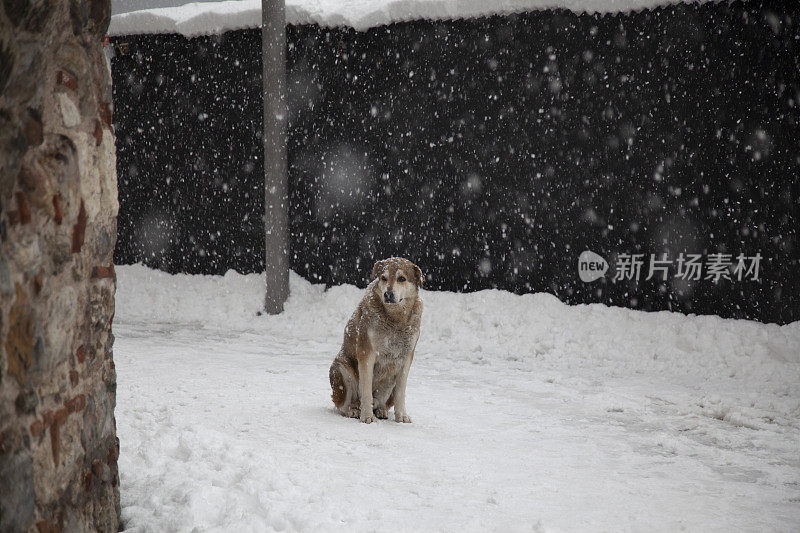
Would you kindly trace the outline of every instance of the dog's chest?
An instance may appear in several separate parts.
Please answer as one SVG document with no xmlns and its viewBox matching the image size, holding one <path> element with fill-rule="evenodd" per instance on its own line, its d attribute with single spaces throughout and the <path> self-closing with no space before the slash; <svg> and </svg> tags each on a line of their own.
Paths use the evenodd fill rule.
<svg viewBox="0 0 800 533">
<path fill-rule="evenodd" d="M 386 383 L 392 383 L 396 380 L 413 348 L 413 343 L 416 339 L 413 331 L 403 331 L 399 332 L 377 332 L 370 335 L 373 347 L 377 354 L 374 369 L 374 384 L 380 390 Z"/>
<path fill-rule="evenodd" d="M 411 354 L 411 338 L 407 335 L 387 335 L 382 337 L 375 347 L 375 351 L 379 353 L 375 363 L 374 375 L 375 385 L 380 389 L 383 383 L 393 383 L 402 370 L 407 357 Z"/>
<path fill-rule="evenodd" d="M 406 328 L 401 330 L 379 330 L 369 332 L 369 337 L 374 351 L 378 354 L 376 363 L 389 365 L 400 363 L 408 356 L 413 348 L 413 343 L 416 339 L 416 332 L 411 328 Z"/>
</svg>

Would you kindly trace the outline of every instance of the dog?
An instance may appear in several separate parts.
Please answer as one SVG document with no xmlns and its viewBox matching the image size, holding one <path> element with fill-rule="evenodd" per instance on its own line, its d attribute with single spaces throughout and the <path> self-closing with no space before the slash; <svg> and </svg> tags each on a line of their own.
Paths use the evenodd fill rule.
<svg viewBox="0 0 800 533">
<path fill-rule="evenodd" d="M 423 304 L 418 294 L 423 282 L 423 276 L 420 268 L 407 259 L 393 257 L 375 262 L 372 271 L 372 281 L 368 286 L 365 294 L 345 327 L 342 347 L 330 367 L 329 376 L 332 389 L 332 400 L 339 412 L 346 417 L 359 418 L 361 422 L 368 423 L 388 418 L 388 409 L 394 405 L 394 417 L 397 422 L 410 423 L 411 419 L 406 412 L 406 385 L 419 334 Z"/>
</svg>

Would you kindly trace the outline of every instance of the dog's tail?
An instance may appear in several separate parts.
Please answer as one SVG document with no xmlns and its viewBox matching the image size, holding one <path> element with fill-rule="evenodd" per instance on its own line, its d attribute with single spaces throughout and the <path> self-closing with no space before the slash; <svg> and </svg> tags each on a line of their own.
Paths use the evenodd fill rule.
<svg viewBox="0 0 800 533">
<path fill-rule="evenodd" d="M 337 408 L 342 406 L 345 401 L 347 396 L 346 385 L 340 371 L 339 366 L 335 360 L 329 369 L 329 377 L 332 390 L 332 400 Z"/>
</svg>

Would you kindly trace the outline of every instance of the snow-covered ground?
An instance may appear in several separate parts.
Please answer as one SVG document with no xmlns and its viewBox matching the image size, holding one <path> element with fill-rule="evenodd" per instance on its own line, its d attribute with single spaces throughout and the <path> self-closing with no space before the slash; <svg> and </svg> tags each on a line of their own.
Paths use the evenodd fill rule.
<svg viewBox="0 0 800 533">
<path fill-rule="evenodd" d="M 518 13 L 546 9 L 566 9 L 578 13 L 603 13 L 626 12 L 680 3 L 702 3 L 722 0 L 496 0 L 489 2 L 482 0 L 286 0 L 285 7 L 287 24 L 317 24 L 325 27 L 348 26 L 361 31 L 377 26 L 412 20 L 458 19 Z M 261 27 L 261 0 L 229 0 L 220 2 L 196 2 L 160 8 L 138 10 L 114 15 L 108 31 L 110 35 L 125 35 L 147 33 L 177 33 L 189 37 L 206 34 L 214 34 L 237 29 Z M 170 4 L 181 0 L 165 0 Z"/>
<path fill-rule="evenodd" d="M 118 267 L 115 358 L 118 374 L 117 427 L 122 446 L 119 460 L 124 527 L 133 531 L 203 530 L 232 531 L 731 531 L 797 531 L 800 524 L 800 322 L 784 326 L 667 313 L 647 313 L 597 305 L 569 307 L 547 294 L 518 296 L 496 290 L 467 294 L 424 292 L 425 310 L 421 335 L 408 384 L 408 408 L 414 424 L 385 421 L 367 425 L 336 415 L 331 403 L 327 369 L 340 344 L 343 327 L 362 293 L 353 285 L 323 289 L 292 274 L 290 299 L 282 316 L 256 316 L 264 289 L 261 275 L 171 276 L 136 265 Z"/>
</svg>

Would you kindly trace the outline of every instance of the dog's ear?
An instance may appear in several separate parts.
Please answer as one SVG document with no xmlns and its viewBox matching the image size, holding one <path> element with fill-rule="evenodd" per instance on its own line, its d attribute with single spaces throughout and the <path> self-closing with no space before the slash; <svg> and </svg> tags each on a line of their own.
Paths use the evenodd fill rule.
<svg viewBox="0 0 800 533">
<path fill-rule="evenodd" d="M 415 280 L 415 282 L 418 288 L 422 286 L 423 285 L 424 277 L 421 270 L 418 266 L 414 265 L 413 265 Z"/>
<path fill-rule="evenodd" d="M 379 260 L 374 264 L 371 275 L 371 279 L 376 279 L 381 272 L 382 272 L 384 268 L 383 266 L 384 260 Z"/>
</svg>

